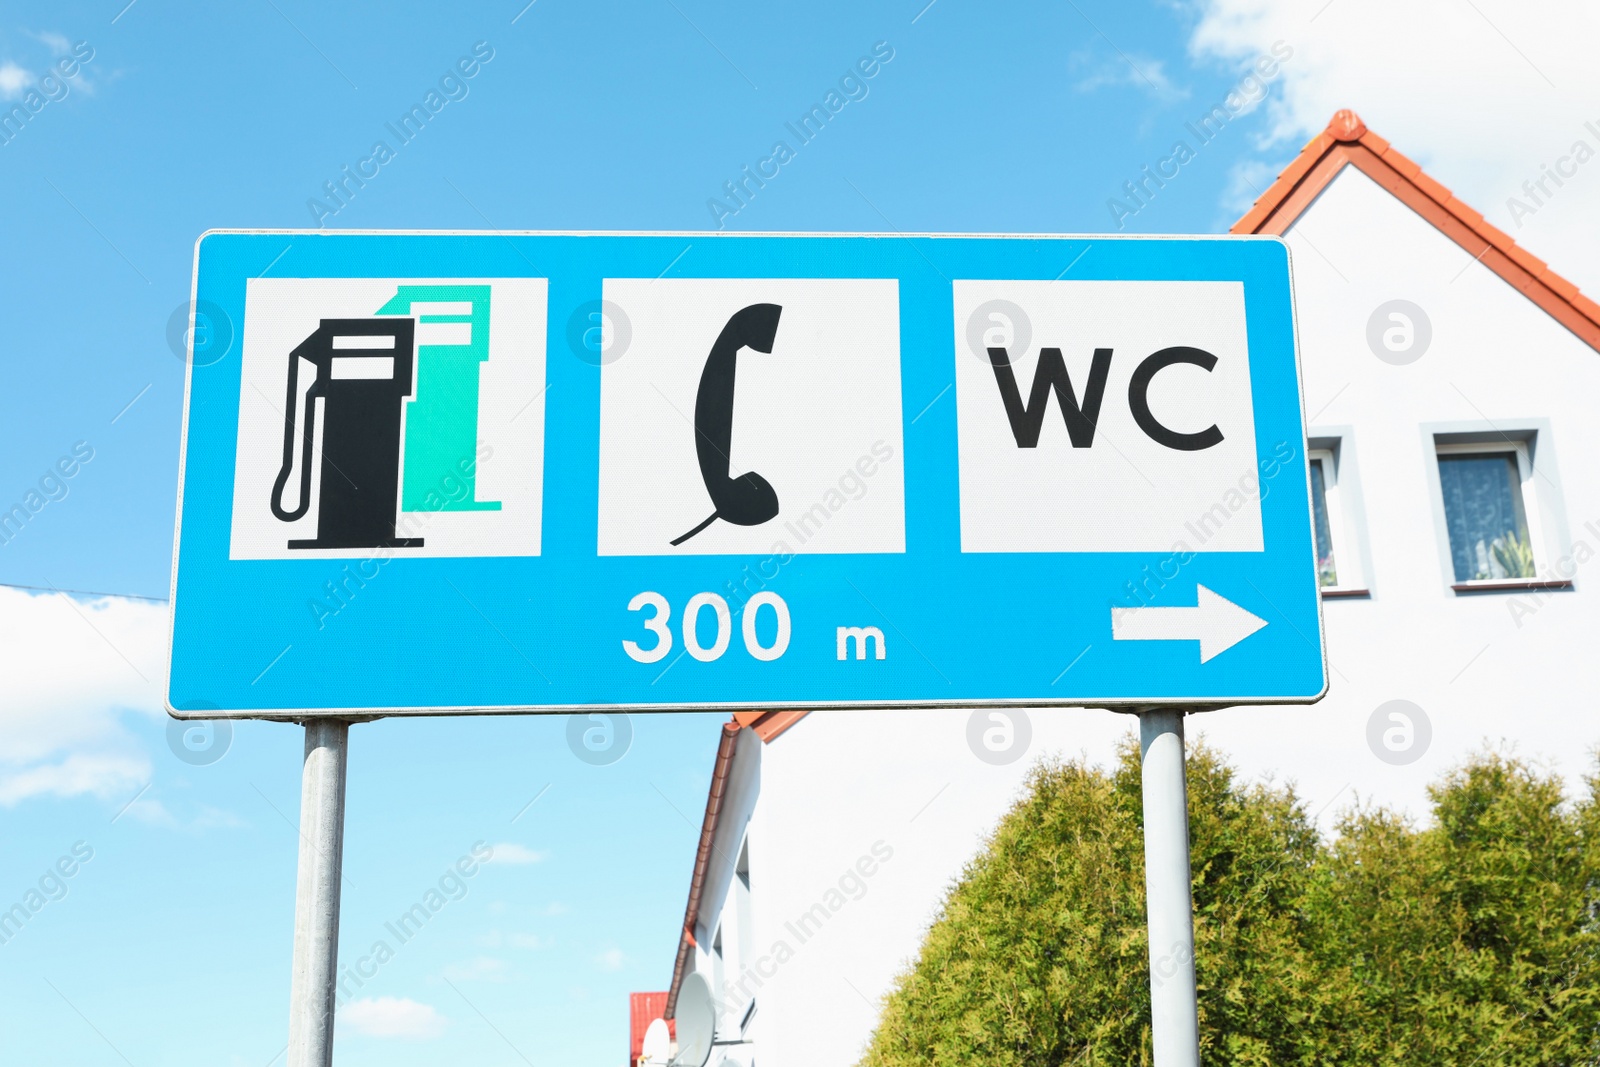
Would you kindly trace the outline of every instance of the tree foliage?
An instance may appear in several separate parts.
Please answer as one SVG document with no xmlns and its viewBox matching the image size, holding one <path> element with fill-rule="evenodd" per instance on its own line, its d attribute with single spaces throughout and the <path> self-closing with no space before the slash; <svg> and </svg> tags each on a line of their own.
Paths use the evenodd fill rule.
<svg viewBox="0 0 1600 1067">
<path fill-rule="evenodd" d="M 1477 756 L 1430 788 L 1431 820 L 1421 828 L 1388 809 L 1359 805 L 1342 816 L 1333 840 L 1324 842 L 1292 787 L 1242 783 L 1215 750 L 1192 744 L 1187 761 L 1202 1059 L 1208 1065 L 1440 1065 L 1444 1067 L 1594 1067 L 1600 1052 L 1600 777 L 1577 804 L 1564 805 L 1560 778 L 1494 752 Z M 1151 1064 L 1149 960 L 1145 926 L 1139 752 L 1130 737 L 1110 772 L 1079 762 L 1046 762 L 1033 769 L 1023 797 L 952 886 L 917 958 L 888 997 L 863 1067 L 1050 1067 Z"/>
</svg>

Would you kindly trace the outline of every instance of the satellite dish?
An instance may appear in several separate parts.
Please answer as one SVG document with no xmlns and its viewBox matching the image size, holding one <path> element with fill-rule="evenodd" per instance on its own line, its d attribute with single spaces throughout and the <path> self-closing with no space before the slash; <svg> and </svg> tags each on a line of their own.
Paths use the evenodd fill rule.
<svg viewBox="0 0 1600 1067">
<path fill-rule="evenodd" d="M 672 1062 L 674 1067 L 704 1067 L 712 1051 L 715 1034 L 716 1011 L 708 983 L 700 973 L 691 972 L 683 979 L 678 992 L 675 1017 L 677 1029 L 678 1053 Z"/>
<path fill-rule="evenodd" d="M 650 1022 L 643 1039 L 641 1053 L 644 1063 L 652 1067 L 666 1067 L 672 1059 L 671 1039 L 669 1027 L 664 1019 L 658 1018 Z"/>
</svg>

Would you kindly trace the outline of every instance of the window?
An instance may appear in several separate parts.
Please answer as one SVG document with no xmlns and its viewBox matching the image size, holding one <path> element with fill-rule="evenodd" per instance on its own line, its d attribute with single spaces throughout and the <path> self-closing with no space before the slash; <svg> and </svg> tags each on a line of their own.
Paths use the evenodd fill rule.
<svg viewBox="0 0 1600 1067">
<path fill-rule="evenodd" d="M 1440 484 L 1454 576 L 1457 585 L 1534 579 L 1536 572 L 1534 546 L 1540 542 L 1536 507 L 1529 506 L 1531 468 L 1527 446 L 1522 442 L 1507 442 L 1502 445 L 1437 445 Z"/>
<path fill-rule="evenodd" d="M 754 966 L 753 928 L 749 865 L 749 844 L 747 839 L 742 846 L 735 867 L 735 876 L 732 888 L 735 900 L 735 917 L 738 946 L 738 962 L 741 972 Z"/>
<path fill-rule="evenodd" d="M 1331 468 L 1331 456 L 1325 459 L 1324 454 L 1312 453 L 1310 467 L 1314 533 L 1319 587 L 1337 587 L 1338 580 L 1328 505 L 1328 473 Z"/>
<path fill-rule="evenodd" d="M 1336 438 L 1313 439 L 1307 454 L 1310 469 L 1313 530 L 1318 584 L 1326 596 L 1367 596 L 1366 581 L 1358 530 L 1349 511 L 1357 508 L 1355 484 L 1341 488 L 1341 482 L 1354 482 L 1353 457 L 1348 451 L 1349 445 Z"/>
<path fill-rule="evenodd" d="M 713 1024 L 720 1028 L 722 1021 L 720 1014 L 723 1006 L 722 1002 L 726 995 L 726 977 L 722 925 L 719 923 L 715 930 L 712 945 L 712 981 L 713 1001 L 717 1006 L 717 1016 Z"/>
</svg>

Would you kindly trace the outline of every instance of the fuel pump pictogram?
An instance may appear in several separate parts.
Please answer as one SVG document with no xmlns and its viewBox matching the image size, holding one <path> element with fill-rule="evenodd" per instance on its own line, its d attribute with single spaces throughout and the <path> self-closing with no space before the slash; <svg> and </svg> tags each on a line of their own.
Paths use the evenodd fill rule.
<svg viewBox="0 0 1600 1067">
<path fill-rule="evenodd" d="M 321 424 L 316 538 L 289 540 L 289 549 L 423 547 L 423 538 L 397 537 L 402 439 L 402 404 L 414 392 L 414 319 L 397 317 L 366 319 L 327 319 L 289 355 L 282 463 L 269 500 L 273 514 L 281 521 L 294 522 L 308 513 L 313 489 L 312 464 Z M 286 509 L 283 495 L 298 471 L 297 504 Z"/>
</svg>

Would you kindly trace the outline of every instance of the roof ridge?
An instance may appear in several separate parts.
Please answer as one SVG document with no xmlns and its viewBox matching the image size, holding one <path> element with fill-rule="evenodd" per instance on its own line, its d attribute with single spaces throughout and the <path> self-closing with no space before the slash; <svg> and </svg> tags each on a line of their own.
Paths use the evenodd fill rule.
<svg viewBox="0 0 1600 1067">
<path fill-rule="evenodd" d="M 1356 112 L 1342 108 L 1333 115 L 1325 129 L 1314 136 L 1229 231 L 1233 233 L 1284 233 L 1346 165 L 1356 166 L 1551 315 L 1588 344 L 1600 351 L 1600 305 L 1583 294 L 1576 286 L 1424 172 L 1420 166 L 1370 129 Z M 1468 233 L 1477 241 L 1465 241 L 1463 232 Z"/>
</svg>

